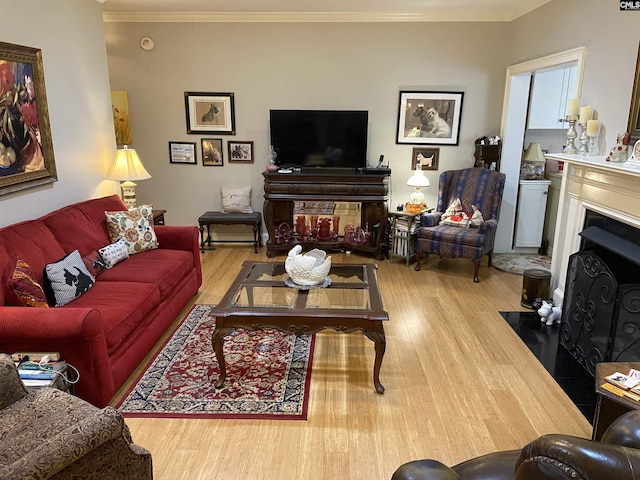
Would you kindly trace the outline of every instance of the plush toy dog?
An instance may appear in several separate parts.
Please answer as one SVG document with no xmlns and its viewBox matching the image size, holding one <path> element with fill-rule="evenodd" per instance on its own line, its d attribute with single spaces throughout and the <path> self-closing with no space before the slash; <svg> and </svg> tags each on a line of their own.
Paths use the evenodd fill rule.
<svg viewBox="0 0 640 480">
<path fill-rule="evenodd" d="M 553 306 L 552 304 L 542 300 L 542 306 L 538 309 L 537 314 L 541 317 L 541 321 L 547 325 L 552 325 L 555 323 L 561 323 L 562 308 L 559 306 Z"/>
</svg>

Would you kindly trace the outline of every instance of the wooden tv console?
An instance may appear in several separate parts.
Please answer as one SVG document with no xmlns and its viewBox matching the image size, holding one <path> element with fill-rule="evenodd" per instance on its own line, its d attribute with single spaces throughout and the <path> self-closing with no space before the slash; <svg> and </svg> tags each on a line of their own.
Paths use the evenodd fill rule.
<svg viewBox="0 0 640 480">
<path fill-rule="evenodd" d="M 275 229 L 284 222 L 293 228 L 295 224 L 294 217 L 294 201 L 303 201 L 359 202 L 361 206 L 361 225 L 364 229 L 368 225 L 373 234 L 371 245 L 345 244 L 343 236 L 339 237 L 337 241 L 310 241 L 302 242 L 303 248 L 317 248 L 325 250 L 345 249 L 373 254 L 378 260 L 384 259 L 386 251 L 386 235 L 388 211 L 389 173 L 346 173 L 320 172 L 316 173 L 296 172 L 288 174 L 264 171 L 264 196 L 263 217 L 269 237 L 266 245 L 267 256 L 271 258 L 280 253 L 287 253 L 295 243 L 280 245 L 276 244 Z"/>
</svg>

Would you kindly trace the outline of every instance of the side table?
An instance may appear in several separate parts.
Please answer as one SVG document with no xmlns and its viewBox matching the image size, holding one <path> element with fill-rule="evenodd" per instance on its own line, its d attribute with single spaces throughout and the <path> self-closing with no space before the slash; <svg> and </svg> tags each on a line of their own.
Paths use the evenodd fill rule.
<svg viewBox="0 0 640 480">
<path fill-rule="evenodd" d="M 404 258 L 407 266 L 409 266 L 411 259 L 415 254 L 415 227 L 421 214 L 431 212 L 434 208 L 426 208 L 418 213 L 411 213 L 404 211 L 390 211 L 389 216 L 391 220 L 389 254 L 389 259 L 392 261 L 394 257 Z"/>
<path fill-rule="evenodd" d="M 623 414 L 629 411 L 640 409 L 640 402 L 636 402 L 627 397 L 619 396 L 614 393 L 604 389 L 602 385 L 606 383 L 605 377 L 614 373 L 618 372 L 626 374 L 632 368 L 640 371 L 640 363 L 635 362 L 604 362 L 596 364 L 595 388 L 597 396 L 596 407 L 593 425 L 592 440 L 600 440 L 605 431 L 613 421 Z"/>
<path fill-rule="evenodd" d="M 166 212 L 166 210 L 162 210 L 158 209 L 159 210 L 154 209 L 152 212 L 154 225 L 165 225 L 165 222 L 164 215 Z"/>
</svg>

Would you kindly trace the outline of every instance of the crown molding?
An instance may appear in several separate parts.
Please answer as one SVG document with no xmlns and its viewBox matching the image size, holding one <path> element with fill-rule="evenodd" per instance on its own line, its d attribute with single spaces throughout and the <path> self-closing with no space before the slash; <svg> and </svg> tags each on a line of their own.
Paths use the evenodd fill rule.
<svg viewBox="0 0 640 480">
<path fill-rule="evenodd" d="M 414 22 L 508 22 L 514 19 L 513 14 L 508 12 L 479 14 L 475 12 L 464 13 L 442 12 L 438 13 L 382 12 L 103 12 L 103 22 L 124 23 L 259 23 L 333 23 L 347 22 L 351 23 Z"/>
</svg>

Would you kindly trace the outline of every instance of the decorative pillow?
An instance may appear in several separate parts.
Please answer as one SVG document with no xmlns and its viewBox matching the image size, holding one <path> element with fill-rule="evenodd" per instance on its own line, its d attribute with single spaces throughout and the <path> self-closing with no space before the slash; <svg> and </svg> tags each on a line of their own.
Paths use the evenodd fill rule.
<svg viewBox="0 0 640 480">
<path fill-rule="evenodd" d="M 251 205 L 251 186 L 244 187 L 232 188 L 221 186 L 222 208 L 222 213 L 253 213 Z"/>
<path fill-rule="evenodd" d="M 86 268 L 78 250 L 74 250 L 57 262 L 45 265 L 44 274 L 44 281 L 45 291 L 50 304 L 57 306 L 62 306 L 67 304 L 84 294 L 94 285 L 95 279 Z"/>
<path fill-rule="evenodd" d="M 16 265 L 10 280 L 10 286 L 19 304 L 23 306 L 32 307 L 48 308 L 47 300 L 44 292 L 41 286 L 33 277 L 33 273 L 28 263 L 18 257 L 16 261 Z"/>
<path fill-rule="evenodd" d="M 125 241 L 130 255 L 153 249 L 158 248 L 158 241 L 153 226 L 152 206 L 148 205 L 144 205 L 140 207 L 135 207 L 126 211 L 106 211 L 105 215 L 110 238 L 113 243 L 121 239 Z"/>
<path fill-rule="evenodd" d="M 94 277 L 98 277 L 107 268 L 98 250 L 95 250 L 86 256 L 82 258 L 83 262 L 87 268 L 87 269 Z"/>
<path fill-rule="evenodd" d="M 472 205 L 473 213 L 470 219 L 470 223 L 472 227 L 477 227 L 481 225 L 484 221 L 482 214 L 476 205 Z"/>
<path fill-rule="evenodd" d="M 116 242 L 99 249 L 98 252 L 106 269 L 110 269 L 111 268 L 121 261 L 127 259 L 129 256 L 128 246 L 124 239 L 121 239 Z"/>
<path fill-rule="evenodd" d="M 459 198 L 455 198 L 446 210 L 441 217 L 440 224 L 443 225 L 453 226 L 465 228 L 469 228 L 470 222 L 469 215 L 463 210 L 461 202 Z"/>
</svg>

